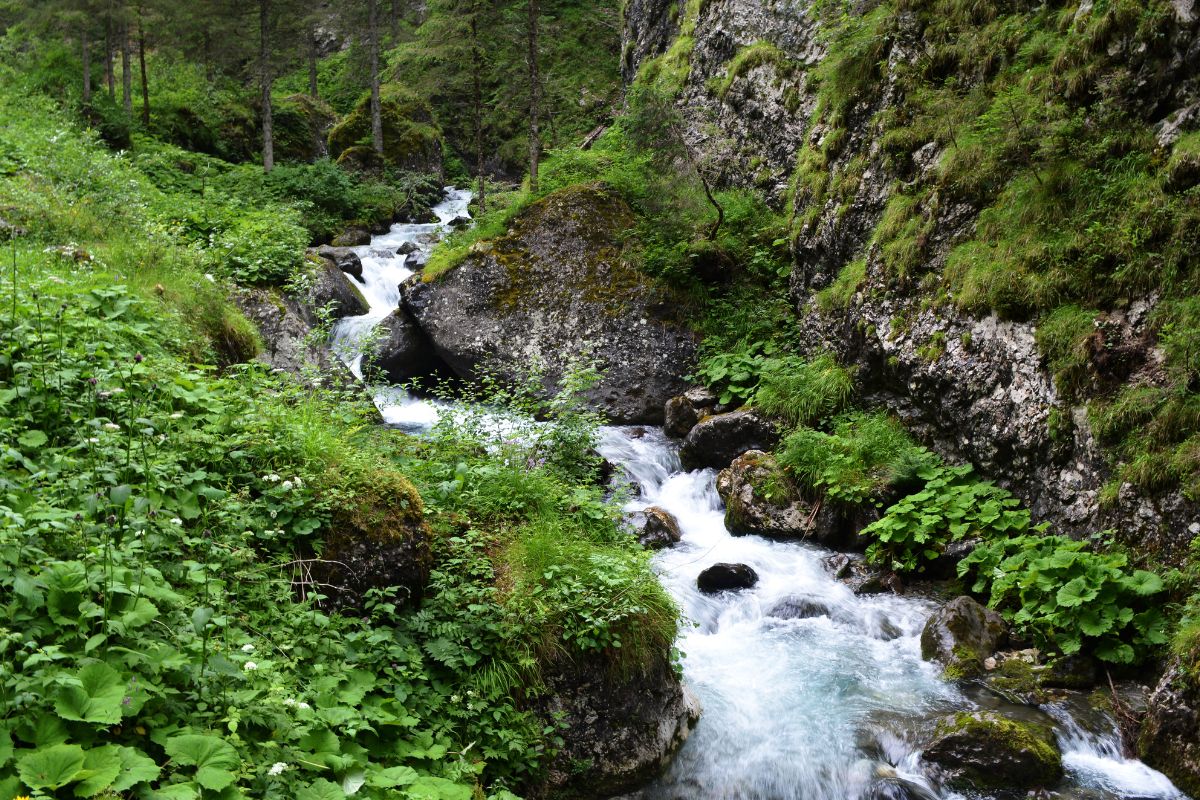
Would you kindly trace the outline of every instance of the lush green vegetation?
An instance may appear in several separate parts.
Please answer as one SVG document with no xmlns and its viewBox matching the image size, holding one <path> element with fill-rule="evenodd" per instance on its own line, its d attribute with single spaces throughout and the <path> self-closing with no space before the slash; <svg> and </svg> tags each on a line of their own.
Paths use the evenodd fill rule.
<svg viewBox="0 0 1200 800">
<path fill-rule="evenodd" d="M 574 402 L 586 374 L 548 404 L 490 395 L 478 399 L 510 408 L 504 436 L 472 409 L 420 441 L 376 427 L 360 397 L 313 392 L 248 362 L 258 348 L 257 333 L 228 301 L 223 276 L 251 283 L 298 279 L 309 211 L 295 197 L 371 202 L 332 165 L 276 169 L 269 177 L 148 139 L 127 153 L 112 154 L 48 100 L 20 89 L 14 79 L 0 88 L 0 207 L 4 221 L 4 327 L 0 345 L 0 590 L 6 623 L 0 630 L 0 794 L 325 797 L 500 798 L 538 782 L 561 732 L 532 712 L 544 672 L 579 658 L 599 659 L 620 674 L 669 651 L 677 614 L 596 478 L 595 421 Z M 337 613 L 320 558 L 346 532 L 430 548 L 433 568 L 419 611 L 403 593 L 370 590 L 356 613 Z"/>
</svg>

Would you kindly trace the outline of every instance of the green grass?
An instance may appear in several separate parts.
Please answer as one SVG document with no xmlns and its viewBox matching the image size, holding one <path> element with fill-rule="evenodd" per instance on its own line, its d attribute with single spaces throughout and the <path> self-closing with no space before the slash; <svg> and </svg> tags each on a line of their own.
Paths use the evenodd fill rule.
<svg viewBox="0 0 1200 800">
<path fill-rule="evenodd" d="M 1059 392 L 1068 401 L 1082 396 L 1090 384 L 1088 339 L 1095 334 L 1097 313 L 1073 305 L 1058 308 L 1040 320 L 1036 332 L 1036 341 Z"/>
<path fill-rule="evenodd" d="M 809 359 L 791 358 L 778 359 L 765 366 L 753 400 L 754 406 L 769 415 L 780 419 L 792 426 L 808 426 L 833 416 L 845 406 L 853 390 L 853 378 L 847 370 L 839 366 L 832 354 L 821 354 Z"/>
<path fill-rule="evenodd" d="M 724 77 L 714 77 L 709 87 L 722 101 L 726 97 L 736 80 L 758 67 L 769 65 L 775 69 L 778 78 L 788 77 L 798 68 L 779 47 L 769 41 L 758 41 L 751 45 L 741 48 L 725 67 Z"/>
</svg>

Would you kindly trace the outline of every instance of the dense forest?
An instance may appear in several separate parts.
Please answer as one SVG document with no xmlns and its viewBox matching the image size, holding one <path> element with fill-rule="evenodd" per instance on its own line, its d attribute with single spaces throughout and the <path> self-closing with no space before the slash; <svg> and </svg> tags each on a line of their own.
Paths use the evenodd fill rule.
<svg viewBox="0 0 1200 800">
<path fill-rule="evenodd" d="M 694 798 L 1200 797 L 1200 9 L 1193 0 L 799 0 L 253 0 L 0 0 L 0 799 Z"/>
</svg>

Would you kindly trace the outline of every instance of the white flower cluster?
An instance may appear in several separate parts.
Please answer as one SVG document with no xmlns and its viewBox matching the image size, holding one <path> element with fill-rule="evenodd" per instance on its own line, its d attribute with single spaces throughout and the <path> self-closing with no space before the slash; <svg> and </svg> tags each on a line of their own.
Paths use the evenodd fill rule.
<svg viewBox="0 0 1200 800">
<path fill-rule="evenodd" d="M 243 664 L 243 670 L 248 672 L 257 671 L 258 667 L 257 663 L 253 661 L 248 661 Z"/>
<path fill-rule="evenodd" d="M 301 702 L 291 697 L 284 699 L 283 704 L 284 706 L 297 708 L 302 710 L 306 710 L 312 707 L 306 702 L 301 700 Z"/>
<path fill-rule="evenodd" d="M 247 643 L 241 646 L 241 651 L 248 654 L 254 652 L 256 648 L 252 643 Z"/>
<path fill-rule="evenodd" d="M 283 762 L 275 762 L 270 768 L 268 772 L 269 776 L 277 776 L 283 773 L 287 769 L 288 765 Z"/>
</svg>

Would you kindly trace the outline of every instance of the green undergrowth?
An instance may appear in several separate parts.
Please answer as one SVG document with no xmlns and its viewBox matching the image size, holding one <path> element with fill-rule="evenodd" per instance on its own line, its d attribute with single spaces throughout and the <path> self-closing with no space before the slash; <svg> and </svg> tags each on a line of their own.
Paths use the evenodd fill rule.
<svg viewBox="0 0 1200 800">
<path fill-rule="evenodd" d="M 0 217 L 23 230 L 3 247 L 0 359 L 0 694 L 0 796 L 213 797 L 479 799 L 537 786 L 563 734 L 557 721 L 535 714 L 547 670 L 569 670 L 574 659 L 602 660 L 614 675 L 631 675 L 669 652 L 677 613 L 599 485 L 594 455 L 595 421 L 574 402 L 582 377 L 547 405 L 511 397 L 486 400 L 511 404 L 506 436 L 482 424 L 442 425 L 425 441 L 377 427 L 361 395 L 309 390 L 250 361 L 259 346 L 255 329 L 230 305 L 222 278 L 238 270 L 229 239 L 181 230 L 205 222 L 209 181 L 169 162 L 186 155 L 164 147 L 153 151 L 165 164 L 109 152 L 48 103 L 5 87 L 0 100 Z M 432 551 L 430 580 L 418 609 L 404 592 L 369 589 L 356 613 L 337 613 L 320 558 L 326 548 L 365 524 L 379 543 L 408 541 Z M 265 217 L 230 218 L 276 237 Z"/>
</svg>

